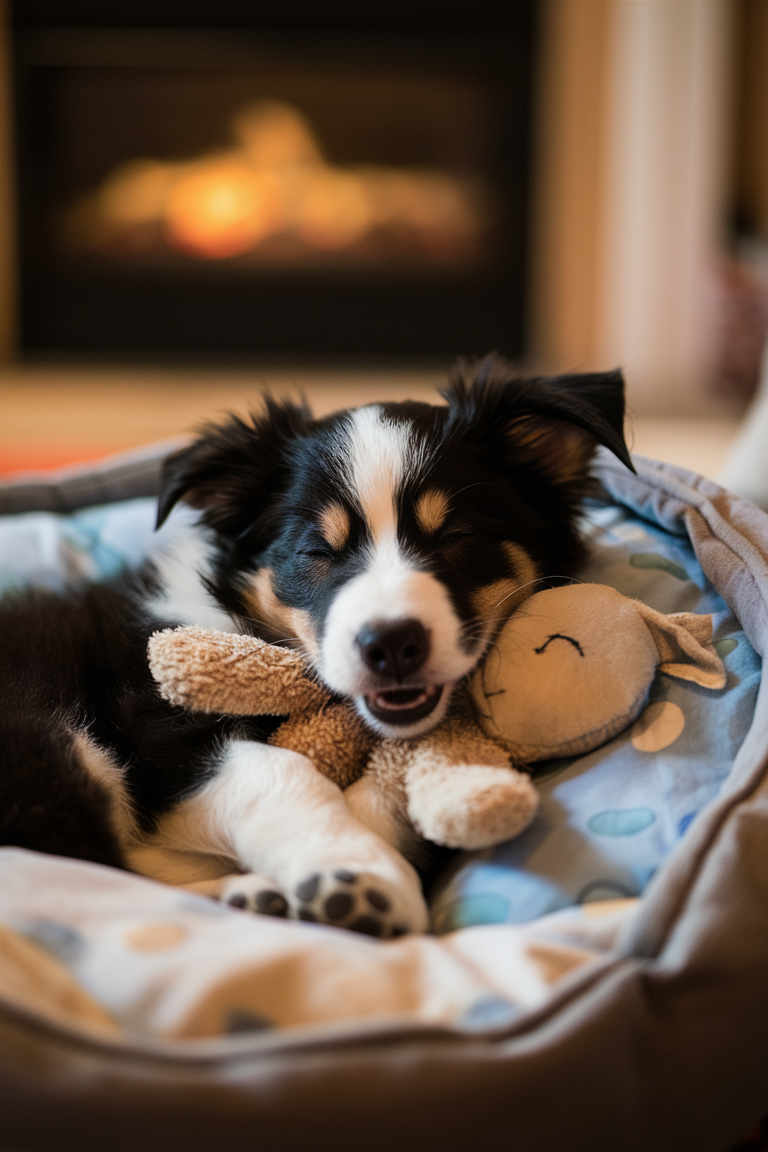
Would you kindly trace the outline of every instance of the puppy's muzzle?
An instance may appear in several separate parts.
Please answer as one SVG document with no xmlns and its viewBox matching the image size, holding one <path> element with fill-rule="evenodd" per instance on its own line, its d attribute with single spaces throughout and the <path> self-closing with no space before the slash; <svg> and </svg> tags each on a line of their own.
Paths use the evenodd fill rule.
<svg viewBox="0 0 768 1152">
<path fill-rule="evenodd" d="M 365 665 L 379 678 L 403 685 L 415 678 L 428 659 L 430 651 L 429 634 L 420 621 L 412 617 L 395 621 L 374 621 L 362 627 L 355 640 Z M 379 690 L 365 695 L 366 707 L 375 718 L 389 725 L 410 725 L 429 716 L 439 702 L 443 691 L 443 685 L 421 685 Z"/>
</svg>

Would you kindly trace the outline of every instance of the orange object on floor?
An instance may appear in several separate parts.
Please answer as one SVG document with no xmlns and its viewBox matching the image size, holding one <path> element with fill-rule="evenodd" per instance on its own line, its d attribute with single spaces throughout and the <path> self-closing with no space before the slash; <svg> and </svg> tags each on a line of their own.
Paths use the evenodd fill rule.
<svg viewBox="0 0 768 1152">
<path fill-rule="evenodd" d="M 31 470 L 45 470 L 57 468 L 72 464 L 94 461 L 120 450 L 126 450 L 123 445 L 88 443 L 79 444 L 75 443 L 34 441 L 27 443 L 0 443 L 0 475 Z"/>
</svg>

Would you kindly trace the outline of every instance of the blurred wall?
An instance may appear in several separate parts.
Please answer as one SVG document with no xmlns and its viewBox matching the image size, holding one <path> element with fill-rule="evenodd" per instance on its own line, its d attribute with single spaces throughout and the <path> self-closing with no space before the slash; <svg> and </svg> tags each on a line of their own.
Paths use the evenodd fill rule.
<svg viewBox="0 0 768 1152">
<path fill-rule="evenodd" d="M 536 241 L 534 260 L 534 347 L 542 361 L 556 368 L 624 366 L 627 374 L 630 405 L 638 412 L 681 413 L 716 409 L 724 405 L 707 390 L 717 330 L 712 270 L 723 243 L 728 183 L 734 0 L 543 0 Z"/>
<path fill-rule="evenodd" d="M 733 136 L 733 175 L 732 198 L 743 225 L 758 234 L 763 241 L 768 241 L 768 2 L 764 0 L 739 0 L 736 12 L 736 47 L 738 66 L 735 78 L 735 128 Z"/>
<path fill-rule="evenodd" d="M 534 192 L 534 232 L 532 277 L 533 349 L 547 364 L 559 369 L 591 364 L 599 360 L 599 303 L 602 255 L 608 84 L 612 20 L 612 0 L 543 0 L 541 7 L 538 114 L 534 130 L 537 175 Z"/>
</svg>

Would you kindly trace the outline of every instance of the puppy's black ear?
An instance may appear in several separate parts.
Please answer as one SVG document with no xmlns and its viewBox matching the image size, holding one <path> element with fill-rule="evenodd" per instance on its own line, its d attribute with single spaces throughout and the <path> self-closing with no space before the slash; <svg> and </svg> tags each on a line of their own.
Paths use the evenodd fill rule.
<svg viewBox="0 0 768 1152">
<path fill-rule="evenodd" d="M 202 520 L 210 527 L 233 538 L 242 535 L 267 511 L 270 499 L 282 488 L 287 479 L 290 447 L 312 425 L 312 415 L 306 404 L 296 405 L 265 396 L 263 414 L 252 414 L 247 422 L 232 414 L 222 425 L 206 425 L 193 443 L 169 456 L 162 467 L 156 528 L 162 525 L 177 502 L 181 499 L 203 512 Z"/>
<path fill-rule="evenodd" d="M 510 456 L 522 465 L 533 465 L 555 483 L 570 484 L 584 475 L 597 443 L 605 445 L 630 469 L 635 471 L 624 439 L 624 383 L 621 371 L 579 374 L 523 379 L 500 357 L 491 354 L 475 366 L 461 366 L 443 393 L 451 406 L 451 417 L 472 425 L 497 447 L 502 440 Z"/>
</svg>

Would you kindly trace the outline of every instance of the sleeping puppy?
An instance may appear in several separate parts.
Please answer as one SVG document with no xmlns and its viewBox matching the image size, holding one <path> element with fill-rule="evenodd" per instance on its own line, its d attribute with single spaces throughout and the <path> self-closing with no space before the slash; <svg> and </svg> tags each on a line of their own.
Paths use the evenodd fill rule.
<svg viewBox="0 0 768 1152">
<path fill-rule="evenodd" d="M 301 647 L 328 688 L 354 701 L 365 722 L 382 735 L 408 737 L 428 731 L 446 714 L 455 685 L 474 668 L 508 614 L 543 580 L 556 581 L 574 572 L 583 552 L 577 521 L 595 445 L 602 442 L 631 468 L 623 436 L 623 385 L 620 372 L 520 380 L 502 359 L 490 358 L 459 372 L 443 394 L 446 404 L 373 404 L 314 421 L 308 409 L 267 399 L 263 413 L 245 421 L 232 417 L 165 461 L 157 524 L 181 501 L 197 512 L 169 549 L 140 573 L 59 595 L 35 592 L 5 603 L 0 613 L 0 689 L 5 706 L 0 723 L 0 842 L 127 867 L 164 881 L 198 887 L 241 907 L 328 922 L 382 937 L 426 927 L 426 912 L 417 875 L 366 804 L 354 805 L 302 755 L 264 743 L 281 720 L 189 714 L 161 700 L 149 675 L 145 647 L 152 631 L 184 622 L 242 632 Z"/>
</svg>

